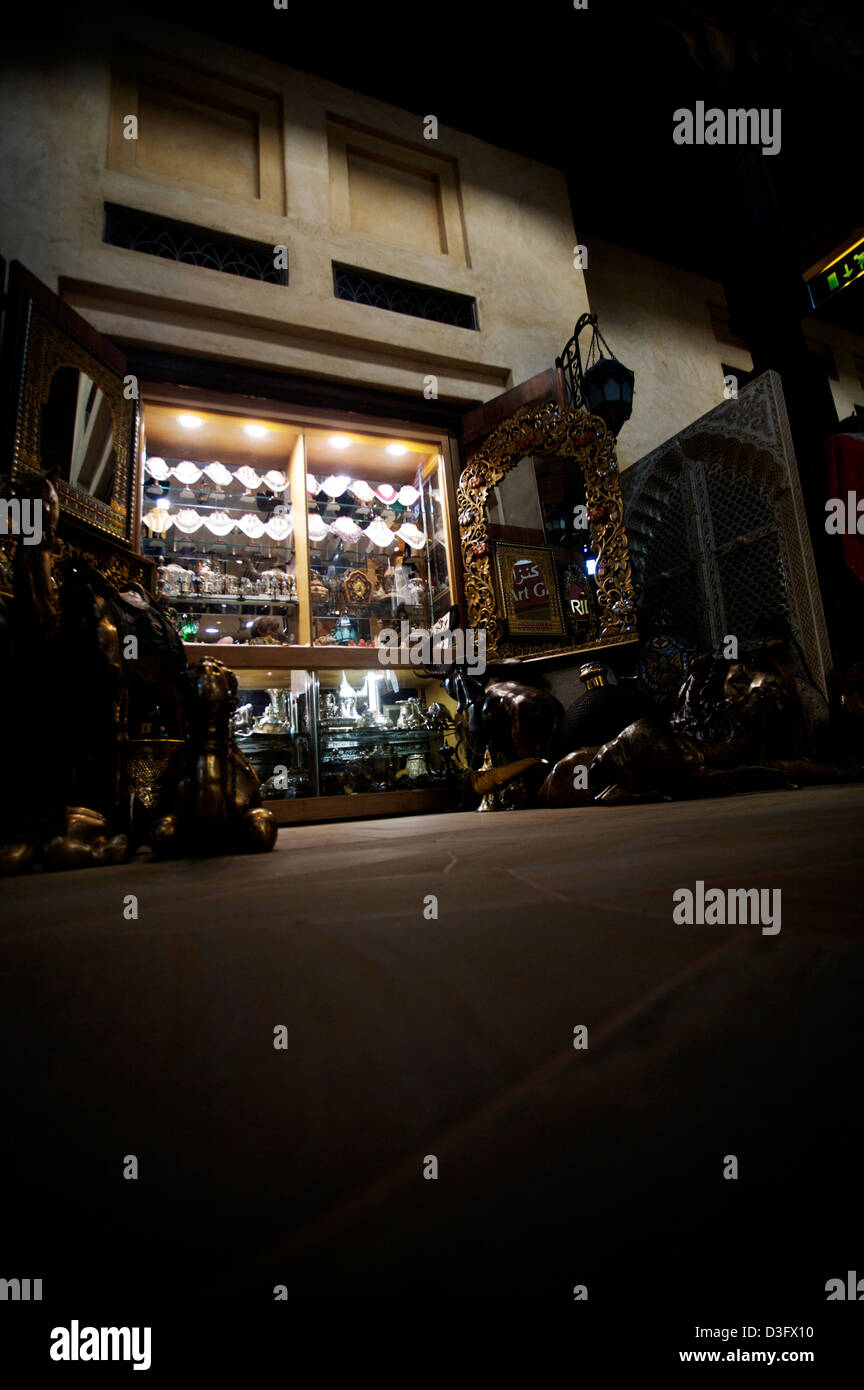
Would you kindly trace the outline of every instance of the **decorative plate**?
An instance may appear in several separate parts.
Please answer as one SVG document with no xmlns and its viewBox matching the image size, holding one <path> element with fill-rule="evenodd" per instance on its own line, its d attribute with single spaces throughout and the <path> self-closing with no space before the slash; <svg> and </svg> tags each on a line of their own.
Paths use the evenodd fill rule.
<svg viewBox="0 0 864 1390">
<path fill-rule="evenodd" d="M 235 526 L 245 534 L 249 539 L 259 539 L 265 532 L 265 526 L 260 517 L 250 513 L 245 513 L 236 520 Z"/>
<path fill-rule="evenodd" d="M 330 475 L 322 481 L 321 487 L 324 491 L 331 499 L 335 499 L 343 495 L 351 482 L 351 478 L 346 475 Z"/>
<path fill-rule="evenodd" d="M 383 548 L 392 544 L 394 537 L 392 532 L 380 518 L 375 518 L 365 530 L 363 534 L 367 536 L 375 545 Z"/>
<path fill-rule="evenodd" d="M 227 468 L 220 462 L 213 462 L 204 467 L 204 473 L 213 483 L 222 488 L 229 486 L 233 479 L 233 476 Z"/>
<path fill-rule="evenodd" d="M 204 518 L 204 523 L 209 531 L 216 536 L 223 537 L 228 535 L 235 527 L 235 521 L 223 510 L 218 510 Z"/>
<path fill-rule="evenodd" d="M 202 475 L 203 470 L 191 461 L 182 461 L 171 470 L 175 478 L 185 485 L 196 483 Z"/>
<path fill-rule="evenodd" d="M 193 534 L 200 528 L 203 523 L 203 519 L 193 508 L 182 508 L 174 517 L 174 524 L 176 528 L 186 534 Z"/>
<path fill-rule="evenodd" d="M 354 569 L 347 572 L 342 583 L 342 590 L 347 602 L 362 604 L 368 603 L 372 595 L 373 585 L 367 573 L 360 569 Z"/>
<path fill-rule="evenodd" d="M 425 546 L 426 540 L 424 533 L 417 527 L 411 523 L 406 522 L 395 532 L 396 536 L 406 542 L 415 550 L 420 550 Z"/>
<path fill-rule="evenodd" d="M 248 491 L 255 491 L 261 485 L 262 479 L 260 475 L 247 465 L 245 465 L 235 471 L 234 476 Z"/>
</svg>

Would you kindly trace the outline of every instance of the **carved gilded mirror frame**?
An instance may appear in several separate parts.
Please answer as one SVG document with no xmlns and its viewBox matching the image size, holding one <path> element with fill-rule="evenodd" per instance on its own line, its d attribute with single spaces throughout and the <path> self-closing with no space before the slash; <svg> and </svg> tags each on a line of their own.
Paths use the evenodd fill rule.
<svg viewBox="0 0 864 1390">
<path fill-rule="evenodd" d="M 17 412 L 12 468 L 13 477 L 42 472 L 41 424 L 43 407 L 49 398 L 54 374 L 60 368 L 71 367 L 83 372 L 102 390 L 111 407 L 115 466 L 115 473 L 110 504 L 93 497 L 81 488 L 60 479 L 57 486 L 62 512 L 115 539 L 131 545 L 133 539 L 134 509 L 131 485 L 137 453 L 138 418 L 135 401 L 124 397 L 122 378 L 91 351 L 56 324 L 31 300 L 28 307 L 20 391 Z"/>
<path fill-rule="evenodd" d="M 468 626 L 486 632 L 487 658 L 521 657 L 591 650 L 636 641 L 635 605 L 614 438 L 602 420 L 583 410 L 568 410 L 553 401 L 520 409 L 492 432 L 473 456 L 460 477 L 457 496 Z M 486 509 L 490 490 L 526 455 L 568 458 L 580 468 L 584 479 L 591 548 L 597 557 L 596 594 L 600 620 L 600 635 L 586 643 L 562 643 L 560 639 L 506 641 L 503 618 L 497 603 Z"/>
</svg>

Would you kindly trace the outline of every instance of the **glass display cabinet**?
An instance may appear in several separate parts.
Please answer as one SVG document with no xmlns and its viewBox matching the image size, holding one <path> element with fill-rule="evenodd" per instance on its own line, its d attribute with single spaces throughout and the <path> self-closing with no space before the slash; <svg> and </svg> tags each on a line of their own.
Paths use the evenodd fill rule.
<svg viewBox="0 0 864 1390">
<path fill-rule="evenodd" d="M 143 465 L 142 552 L 157 564 L 156 589 L 184 640 L 193 644 L 375 647 L 382 629 L 401 631 L 401 623 L 428 630 L 450 608 L 452 588 L 441 454 L 436 441 L 308 427 L 274 419 L 258 420 L 211 410 L 189 411 L 155 403 L 144 410 L 147 452 Z"/>
<path fill-rule="evenodd" d="M 291 644 L 298 641 L 298 594 L 291 487 L 288 470 L 301 431 L 278 421 L 264 425 L 213 412 L 184 412 L 153 405 L 144 413 L 149 449 L 143 465 L 142 552 L 156 562 L 156 591 L 185 642 L 248 643 L 271 639 Z"/>
<path fill-rule="evenodd" d="M 399 630 L 402 621 L 426 629 L 448 609 L 450 603 L 437 454 L 424 443 L 413 441 L 382 443 L 366 436 L 307 430 L 307 523 L 310 559 L 310 591 L 314 645 L 374 645 L 383 628 Z M 361 477 L 331 470 L 349 466 Z"/>
<path fill-rule="evenodd" d="M 241 702 L 234 719 L 235 740 L 259 775 L 263 797 L 278 820 L 314 819 L 446 808 L 458 798 L 461 780 L 453 705 L 436 679 L 409 670 L 267 671 L 268 687 L 261 688 L 259 672 L 240 670 Z"/>
<path fill-rule="evenodd" d="M 237 671 L 241 695 L 234 736 L 261 779 L 263 796 L 279 822 L 443 809 L 459 795 L 454 708 L 437 679 L 408 666 L 407 632 L 431 627 L 450 611 L 456 589 L 452 568 L 454 522 L 446 462 L 450 442 L 435 435 L 386 423 L 368 428 L 289 419 L 273 402 L 249 401 L 262 415 L 240 413 L 209 402 L 199 408 L 154 398 L 142 410 L 147 452 L 142 462 L 141 549 L 156 567 L 157 601 L 179 631 L 191 662 L 213 654 Z"/>
</svg>

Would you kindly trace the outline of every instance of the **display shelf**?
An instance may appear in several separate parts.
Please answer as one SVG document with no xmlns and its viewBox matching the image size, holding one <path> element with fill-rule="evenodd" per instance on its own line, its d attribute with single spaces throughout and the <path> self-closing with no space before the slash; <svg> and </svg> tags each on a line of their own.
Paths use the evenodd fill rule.
<svg viewBox="0 0 864 1390">
<path fill-rule="evenodd" d="M 163 591 L 160 597 L 168 601 L 171 608 L 182 608 L 191 604 L 244 606 L 245 605 L 264 605 L 281 607 L 298 606 L 299 600 L 295 598 L 272 598 L 265 596 L 256 596 L 217 594 L 170 595 Z"/>
<path fill-rule="evenodd" d="M 413 729 L 399 729 L 394 725 L 371 728 L 348 727 L 336 730 L 320 724 L 319 729 L 322 744 L 328 743 L 340 748 L 352 744 L 372 744 L 385 740 L 393 747 L 404 748 L 418 742 L 424 742 L 428 745 L 435 731 L 425 727 Z"/>
<path fill-rule="evenodd" d="M 263 671 L 275 675 L 303 669 L 322 670 L 384 669 L 380 648 L 327 645 L 320 646 L 279 643 L 240 644 L 184 643 L 189 665 L 213 655 L 232 669 L 258 674 Z M 387 665 L 412 670 L 412 663 L 409 649 L 404 648 L 392 653 L 394 660 Z"/>
</svg>

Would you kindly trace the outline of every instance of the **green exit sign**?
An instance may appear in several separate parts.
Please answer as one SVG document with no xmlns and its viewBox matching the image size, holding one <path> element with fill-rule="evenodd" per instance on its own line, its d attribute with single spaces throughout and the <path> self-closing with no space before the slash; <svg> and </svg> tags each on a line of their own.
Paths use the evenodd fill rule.
<svg viewBox="0 0 864 1390">
<path fill-rule="evenodd" d="M 805 279 L 812 306 L 816 307 L 847 286 L 864 276 L 864 236 L 841 252 L 832 254 L 828 260 L 821 263 L 805 274 Z"/>
</svg>

